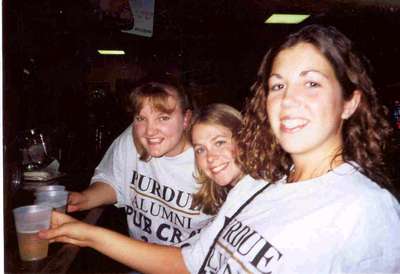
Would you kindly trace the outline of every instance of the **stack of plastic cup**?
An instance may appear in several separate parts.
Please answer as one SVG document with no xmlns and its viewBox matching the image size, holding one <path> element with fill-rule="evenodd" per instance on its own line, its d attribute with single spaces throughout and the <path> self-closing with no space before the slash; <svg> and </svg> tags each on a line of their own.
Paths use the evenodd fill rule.
<svg viewBox="0 0 400 274">
<path fill-rule="evenodd" d="M 54 191 L 61 191 L 65 190 L 65 186 L 61 185 L 46 185 L 42 186 L 39 186 L 35 188 L 36 190 L 36 192 Z"/>
<path fill-rule="evenodd" d="M 37 234 L 40 230 L 47 229 L 50 227 L 51 214 L 52 208 L 44 205 L 29 205 L 31 206 L 18 207 L 13 210 L 17 234 L 20 257 L 24 261 L 33 261 L 45 258 L 48 254 L 48 240 L 40 239 Z"/>
<path fill-rule="evenodd" d="M 51 190 L 49 191 L 43 191 L 35 192 L 35 204 L 51 206 L 50 207 L 59 212 L 65 213 L 66 211 L 66 207 L 68 199 L 68 192 L 64 190 Z"/>
</svg>

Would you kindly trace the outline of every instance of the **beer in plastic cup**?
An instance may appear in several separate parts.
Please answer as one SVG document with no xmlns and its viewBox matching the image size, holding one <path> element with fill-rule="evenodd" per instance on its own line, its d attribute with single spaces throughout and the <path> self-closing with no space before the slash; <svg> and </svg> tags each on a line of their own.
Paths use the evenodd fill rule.
<svg viewBox="0 0 400 274">
<path fill-rule="evenodd" d="M 31 205 L 15 208 L 13 211 L 17 233 L 18 243 L 21 260 L 26 261 L 33 261 L 45 258 L 48 254 L 48 240 L 43 240 L 38 237 L 38 232 L 41 230 L 50 228 L 51 212 L 51 207 L 43 205 Z"/>
</svg>

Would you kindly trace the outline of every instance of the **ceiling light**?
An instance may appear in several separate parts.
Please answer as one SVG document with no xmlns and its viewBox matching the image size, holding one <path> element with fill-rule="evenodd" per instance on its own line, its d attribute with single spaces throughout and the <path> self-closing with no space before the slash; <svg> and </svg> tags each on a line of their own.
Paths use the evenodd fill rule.
<svg viewBox="0 0 400 274">
<path fill-rule="evenodd" d="M 303 21 L 309 17 L 311 15 L 305 14 L 273 14 L 264 22 L 267 24 L 297 24 Z"/>
<path fill-rule="evenodd" d="M 125 53 L 125 51 L 121 50 L 97 50 L 98 53 L 102 55 L 124 55 Z"/>
</svg>

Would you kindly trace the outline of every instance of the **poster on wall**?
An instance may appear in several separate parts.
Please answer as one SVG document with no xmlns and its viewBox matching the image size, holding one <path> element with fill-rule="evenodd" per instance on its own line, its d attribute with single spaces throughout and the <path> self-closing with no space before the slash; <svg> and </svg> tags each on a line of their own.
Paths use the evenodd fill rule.
<svg viewBox="0 0 400 274">
<path fill-rule="evenodd" d="M 103 20 L 106 24 L 110 26 L 114 26 L 120 29 L 129 30 L 133 28 L 134 23 L 134 19 L 129 2 L 129 0 L 100 0 L 98 3 L 100 8 L 103 13 Z"/>
<path fill-rule="evenodd" d="M 129 0 L 129 4 L 134 20 L 134 24 L 132 29 L 128 30 L 122 30 L 122 32 L 148 37 L 152 37 L 153 33 L 153 26 L 154 12 L 155 0 Z"/>
</svg>

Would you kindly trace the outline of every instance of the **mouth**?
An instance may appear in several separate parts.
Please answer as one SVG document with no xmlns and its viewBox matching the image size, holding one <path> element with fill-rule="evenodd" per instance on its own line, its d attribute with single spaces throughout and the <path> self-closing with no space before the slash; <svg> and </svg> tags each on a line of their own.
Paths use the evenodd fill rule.
<svg viewBox="0 0 400 274">
<path fill-rule="evenodd" d="M 162 143 L 163 139 L 161 138 L 147 138 L 146 140 L 149 146 L 150 145 L 158 145 Z"/>
<path fill-rule="evenodd" d="M 216 174 L 220 172 L 226 168 L 228 168 L 226 167 L 230 164 L 228 163 L 223 163 L 223 164 L 213 167 L 210 168 L 210 171 L 214 174 Z"/>
<path fill-rule="evenodd" d="M 304 128 L 309 122 L 309 120 L 301 118 L 285 118 L 281 119 L 281 130 L 285 131 L 283 132 L 288 132 L 293 133 L 298 131 Z"/>
</svg>

